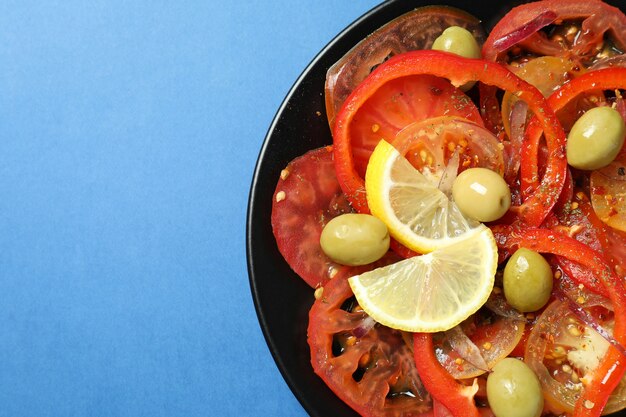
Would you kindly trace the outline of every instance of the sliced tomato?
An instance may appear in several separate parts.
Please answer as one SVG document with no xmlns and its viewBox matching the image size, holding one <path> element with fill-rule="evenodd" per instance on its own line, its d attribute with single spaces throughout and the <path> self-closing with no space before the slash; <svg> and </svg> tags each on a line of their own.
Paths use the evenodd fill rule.
<svg viewBox="0 0 626 417">
<path fill-rule="evenodd" d="M 482 120 L 476 107 L 470 99 L 460 90 L 451 85 L 447 80 L 429 75 L 414 75 L 390 80 L 376 89 L 362 104 L 355 113 L 350 125 L 350 146 L 354 160 L 354 167 L 360 178 L 364 178 L 367 165 L 370 155 L 377 144 L 382 139 L 392 142 L 397 134 L 412 123 L 429 119 L 436 116 L 458 116 L 482 125 Z"/>
<path fill-rule="evenodd" d="M 585 67 L 592 65 L 595 61 L 608 59 L 626 51 L 626 17 L 620 9 L 598 0 L 545 0 L 527 3 L 513 8 L 494 26 L 483 46 L 482 54 L 485 60 L 507 63 L 532 57 L 543 56 L 563 57 Z M 503 132 L 503 120 L 500 115 L 500 104 L 495 91 L 492 87 L 480 85 L 480 107 L 483 112 L 486 126 L 495 132 Z"/>
<path fill-rule="evenodd" d="M 311 351 L 311 363 L 316 374 L 320 376 L 332 391 L 352 408 L 364 417 L 414 417 L 432 415 L 432 402 L 415 368 L 412 352 L 404 341 L 400 332 L 375 323 L 358 306 L 346 278 L 346 271 L 342 271 L 324 286 L 321 297 L 315 301 L 309 315 L 308 340 Z"/>
<path fill-rule="evenodd" d="M 571 202 L 563 206 L 562 210 L 557 213 L 561 224 L 556 227 L 602 254 L 615 273 L 620 277 L 624 277 L 626 270 L 626 233 L 615 230 L 603 223 L 595 213 L 587 196 L 581 191 L 577 191 Z M 582 283 L 590 290 L 608 297 L 608 293 L 606 289 L 592 273 L 589 269 L 584 268 L 576 262 L 562 258 L 558 258 L 558 264 L 571 276 L 578 282 Z"/>
<path fill-rule="evenodd" d="M 338 184 L 335 171 L 332 147 L 328 146 L 312 150 L 293 160 L 282 171 L 273 196 L 271 221 L 273 231 L 279 250 L 290 267 L 308 284 L 313 288 L 323 285 L 335 275 L 339 269 L 345 267 L 331 260 L 322 250 L 319 241 L 324 226 L 335 217 L 353 210 Z M 368 265 L 346 268 L 354 274 L 393 262 L 401 259 L 391 251 L 380 260 Z"/>
<path fill-rule="evenodd" d="M 512 8 L 493 28 L 483 46 L 483 55 L 485 59 L 496 61 L 515 46 L 519 46 L 540 56 L 575 56 L 580 58 L 593 57 L 600 51 L 595 48 L 602 45 L 604 34 L 609 33 L 612 40 L 619 49 L 626 52 L 626 17 L 620 9 L 598 0 L 543 0 L 525 4 Z M 539 32 L 552 23 L 559 25 L 569 22 L 580 22 L 577 32 L 563 33 L 553 30 L 551 34 Z"/>
<path fill-rule="evenodd" d="M 325 90 L 326 109 L 329 122 L 332 127 L 335 116 L 344 101 L 355 88 L 361 82 L 379 65 L 391 57 L 411 50 L 430 49 L 434 40 L 447 28 L 451 26 L 457 26 L 465 28 L 472 33 L 480 46 L 485 38 L 485 33 L 478 19 L 464 11 L 449 6 L 427 6 L 417 8 L 392 20 L 362 40 L 327 71 Z"/>
<path fill-rule="evenodd" d="M 524 333 L 525 325 L 525 318 L 510 307 L 506 306 L 502 296 L 493 293 L 487 307 L 497 304 L 498 314 L 484 308 L 460 325 L 461 333 L 448 331 L 433 336 L 437 359 L 452 376 L 457 379 L 466 379 L 475 377 L 488 371 L 499 361 L 510 354 L 519 343 Z M 483 366 L 478 365 L 479 360 L 474 359 L 471 351 L 476 351 Z"/>
<path fill-rule="evenodd" d="M 592 172 L 590 178 L 590 187 L 591 201 L 595 212 L 602 221 L 611 227 L 622 232 L 626 231 L 626 152 L 624 152 L 606 167 Z"/>
<path fill-rule="evenodd" d="M 581 394 L 583 383 L 588 374 L 599 366 L 609 347 L 609 342 L 575 315 L 568 306 L 567 302 L 555 300 L 542 312 L 529 336 L 525 354 L 525 361 L 537 375 L 541 383 L 548 410 L 555 414 L 572 413 Z M 626 381 L 622 380 L 609 399 L 603 413 L 609 414 L 626 408 Z M 602 307 L 595 307 L 586 303 L 597 324 L 608 330 L 612 325 L 612 312 Z"/>
<path fill-rule="evenodd" d="M 505 170 L 502 148 L 498 139 L 489 131 L 483 127 L 463 118 L 451 116 L 442 116 L 427 119 L 409 124 L 397 134 L 391 143 L 416 168 L 436 183 L 440 181 L 448 162 L 455 152 L 459 157 L 459 171 L 474 167 L 484 167 L 492 170 L 502 175 Z"/>
</svg>

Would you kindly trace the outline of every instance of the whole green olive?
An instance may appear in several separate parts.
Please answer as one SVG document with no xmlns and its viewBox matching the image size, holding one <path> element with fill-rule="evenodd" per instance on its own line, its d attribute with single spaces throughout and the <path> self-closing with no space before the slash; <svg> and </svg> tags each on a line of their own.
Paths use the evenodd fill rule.
<svg viewBox="0 0 626 417">
<path fill-rule="evenodd" d="M 457 26 L 450 26 L 443 31 L 441 35 L 436 38 L 433 43 L 431 49 L 452 53 L 467 58 L 481 58 L 481 50 L 475 38 L 467 29 Z M 475 82 L 471 81 L 459 87 L 462 91 L 467 91 L 472 88 Z"/>
<path fill-rule="evenodd" d="M 553 284 L 553 275 L 549 264 L 541 254 L 526 248 L 520 248 L 509 259 L 505 267 L 503 277 L 503 286 L 505 298 L 510 305 L 521 312 L 531 312 L 536 311 L 543 307 L 548 301 L 551 295 Z"/>
<path fill-rule="evenodd" d="M 491 409 L 496 417 L 538 417 L 542 414 L 544 400 L 540 383 L 533 371 L 521 360 L 513 358 L 505 358 L 496 364 L 487 379 L 487 398 Z"/>
<path fill-rule="evenodd" d="M 475 38 L 467 29 L 457 26 L 451 26 L 444 30 L 441 35 L 434 40 L 432 47 L 433 50 L 436 50 L 448 52 L 468 58 L 481 58 L 481 50 Z"/>
<path fill-rule="evenodd" d="M 617 110 L 607 106 L 593 108 L 585 112 L 574 124 L 568 135 L 566 148 L 567 162 L 573 167 L 583 170 L 593 170 L 602 168 L 608 165 L 614 160 L 624 144 L 624 138 L 626 134 L 626 127 L 623 119 Z"/>
<path fill-rule="evenodd" d="M 351 266 L 368 264 L 381 258 L 389 250 L 390 238 L 386 225 L 380 220 L 372 215 L 351 213 L 338 216 L 329 221 L 321 232 L 320 242 L 323 252 L 334 261 L 341 264 Z"/>
<path fill-rule="evenodd" d="M 503 216 L 509 209 L 511 202 L 511 195 L 509 187 L 503 178 L 497 173 L 491 170 L 484 168 L 470 168 L 460 173 L 454 181 L 452 188 L 452 195 L 455 202 L 463 214 L 473 219 L 483 222 L 487 222 L 496 220 Z"/>
</svg>

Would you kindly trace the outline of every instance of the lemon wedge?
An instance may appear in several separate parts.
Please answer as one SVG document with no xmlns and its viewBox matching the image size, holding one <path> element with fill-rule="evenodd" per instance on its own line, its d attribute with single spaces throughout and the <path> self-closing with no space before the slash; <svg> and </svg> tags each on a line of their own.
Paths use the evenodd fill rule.
<svg viewBox="0 0 626 417">
<path fill-rule="evenodd" d="M 463 239 L 458 239 L 453 243 L 424 255 L 417 256 L 349 278 L 349 283 L 359 304 L 368 315 L 378 322 L 389 327 L 410 332 L 434 332 L 447 330 L 455 326 L 477 311 L 487 300 L 493 288 L 498 256 L 496 242 L 490 229 L 483 225 L 475 228 Z"/>
<path fill-rule="evenodd" d="M 367 200 L 370 211 L 387 225 L 391 236 L 407 247 L 419 253 L 426 253 L 451 244 L 455 241 L 469 236 L 481 223 L 464 216 L 456 204 L 430 180 L 416 169 L 388 142 L 381 140 L 371 155 L 367 168 L 365 181 Z"/>
</svg>

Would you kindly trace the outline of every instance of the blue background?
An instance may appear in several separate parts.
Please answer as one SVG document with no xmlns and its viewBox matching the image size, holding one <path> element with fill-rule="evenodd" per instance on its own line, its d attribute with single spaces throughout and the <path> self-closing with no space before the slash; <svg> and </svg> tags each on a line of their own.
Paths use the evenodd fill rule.
<svg viewBox="0 0 626 417">
<path fill-rule="evenodd" d="M 245 260 L 245 216 L 251 177 L 265 133 L 284 96 L 311 59 L 338 32 L 376 4 L 376 0 L 236 1 L 60 1 L 4 0 L 0 6 L 0 416 L 302 416 L 306 414 L 283 381 L 265 344 L 252 304 Z"/>
</svg>

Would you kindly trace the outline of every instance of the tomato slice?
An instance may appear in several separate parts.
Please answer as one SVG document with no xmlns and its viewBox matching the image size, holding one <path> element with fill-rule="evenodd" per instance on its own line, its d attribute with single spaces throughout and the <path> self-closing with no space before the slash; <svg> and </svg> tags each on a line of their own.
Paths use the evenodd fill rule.
<svg viewBox="0 0 626 417">
<path fill-rule="evenodd" d="M 513 8 L 494 26 L 483 46 L 482 52 L 485 60 L 508 63 L 515 60 L 522 60 L 528 57 L 544 56 L 563 57 L 587 68 L 597 61 L 607 59 L 626 51 L 626 17 L 620 9 L 598 0 L 544 0 L 527 3 Z M 495 132 L 503 132 L 503 120 L 500 115 L 500 106 L 495 89 L 480 84 L 480 106 L 485 118 L 485 125 Z"/>
<path fill-rule="evenodd" d="M 342 271 L 324 286 L 321 297 L 315 301 L 309 315 L 308 340 L 311 351 L 311 363 L 316 374 L 320 376 L 332 391 L 352 408 L 365 417 L 414 417 L 431 415 L 431 399 L 416 371 L 411 351 L 404 341 L 400 332 L 375 323 L 358 306 L 348 283 L 346 271 Z"/>
<path fill-rule="evenodd" d="M 379 65 L 391 57 L 411 50 L 430 49 L 434 40 L 447 28 L 451 26 L 457 26 L 465 28 L 472 33 L 480 46 L 486 37 L 479 20 L 466 12 L 452 7 L 444 6 L 427 6 L 417 8 L 392 20 L 362 40 L 327 71 L 325 90 L 326 109 L 329 122 L 332 128 L 335 116 L 344 101 L 355 88 L 361 82 Z"/>
<path fill-rule="evenodd" d="M 391 143 L 399 152 L 407 158 L 412 165 L 437 184 L 441 178 L 450 158 L 456 152 L 459 157 L 459 171 L 474 167 L 485 167 L 501 174 L 505 171 L 502 147 L 499 140 L 489 131 L 483 127 L 460 117 L 442 116 L 427 119 L 412 123 L 396 134 L 395 138 Z"/>
<path fill-rule="evenodd" d="M 608 348 L 609 342 L 579 319 L 569 308 L 566 302 L 555 300 L 542 312 L 529 336 L 525 354 L 525 361 L 540 379 L 547 407 L 553 414 L 572 413 L 581 393 L 586 374 L 598 367 Z M 622 380 L 610 397 L 603 413 L 608 414 L 626 408 L 626 380 Z M 597 308 L 594 319 L 606 329 L 610 329 L 612 325 L 612 313 L 604 308 Z"/>
<path fill-rule="evenodd" d="M 447 80 L 429 75 L 414 75 L 391 80 L 378 88 L 362 104 L 355 113 L 350 125 L 350 145 L 354 162 L 354 168 L 360 178 L 364 178 L 369 157 L 378 143 L 382 139 L 392 142 L 397 134 L 412 123 L 429 119 L 436 116 L 458 116 L 482 125 L 482 120 L 477 108 L 469 98 L 460 90 L 451 85 Z"/>
<path fill-rule="evenodd" d="M 352 210 L 336 179 L 332 149 L 331 147 L 323 147 L 308 152 L 292 161 L 282 171 L 273 196 L 273 200 L 271 220 L 273 231 L 279 250 L 292 269 L 313 288 L 323 284 L 333 276 L 341 266 L 333 261 L 324 254 L 319 243 L 322 230 L 326 223 L 338 215 L 351 212 Z"/>
<path fill-rule="evenodd" d="M 446 332 L 434 335 L 434 345 L 438 360 L 449 373 L 456 379 L 467 379 L 481 375 L 490 370 L 494 365 L 513 351 L 523 336 L 525 328 L 525 319 L 521 317 L 498 316 L 493 314 L 487 314 L 485 310 L 481 311 L 460 325 L 463 332 L 484 360 L 486 367 L 482 368 L 471 362 L 464 353 L 470 349 L 460 349 L 466 342 L 453 340 L 457 335 Z"/>
<path fill-rule="evenodd" d="M 273 196 L 273 200 L 271 220 L 273 231 L 279 250 L 290 267 L 313 289 L 323 285 L 335 275 L 340 268 L 345 268 L 355 274 L 378 266 L 382 266 L 400 259 L 396 254 L 390 251 L 380 260 L 368 265 L 347 268 L 333 261 L 322 251 L 319 241 L 324 226 L 333 218 L 341 214 L 353 212 L 336 179 L 332 147 L 328 146 L 312 150 L 293 160 L 282 171 Z"/>
<path fill-rule="evenodd" d="M 502 59 L 502 55 L 511 50 L 515 46 L 520 46 L 538 55 L 548 55 L 575 56 L 581 58 L 594 57 L 597 52 L 595 48 L 602 43 L 605 34 L 609 33 L 615 45 L 623 51 L 626 50 L 626 17 L 619 8 L 610 5 L 598 0 L 544 0 L 524 4 L 513 8 L 502 18 L 498 22 L 491 31 L 483 47 L 483 55 L 485 59 L 496 61 Z M 552 37 L 538 35 L 539 31 L 553 22 L 560 25 L 569 21 L 581 21 L 578 32 L 563 35 L 557 31 Z"/>
<path fill-rule="evenodd" d="M 608 166 L 593 172 L 590 177 L 590 187 L 591 201 L 595 212 L 601 220 L 610 226 L 621 231 L 626 231 L 626 152 L 624 152 Z"/>
</svg>

